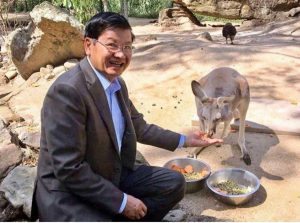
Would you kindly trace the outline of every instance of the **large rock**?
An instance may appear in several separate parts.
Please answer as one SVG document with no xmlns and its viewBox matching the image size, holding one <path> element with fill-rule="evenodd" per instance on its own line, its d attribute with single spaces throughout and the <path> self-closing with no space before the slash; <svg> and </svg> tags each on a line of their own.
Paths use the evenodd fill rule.
<svg viewBox="0 0 300 223">
<path fill-rule="evenodd" d="M 22 119 L 23 118 L 18 115 L 12 112 L 10 108 L 9 107 L 4 105 L 0 105 L 0 118 L 1 122 L 2 122 L 6 125 L 8 125 L 10 122 L 22 120 Z"/>
<path fill-rule="evenodd" d="M 51 64 L 55 66 L 60 65 L 69 59 L 76 58 L 81 58 L 84 56 L 83 39 L 83 32 L 84 26 L 66 11 L 57 7 L 46 1 L 34 8 L 30 14 L 32 21 L 26 28 L 18 29 L 11 33 L 8 39 L 8 48 L 12 57 L 12 60 L 18 71 L 24 79 L 28 79 L 32 73 L 39 71 L 41 67 Z"/>
<path fill-rule="evenodd" d="M 11 144 L 11 140 L 12 138 L 9 131 L 5 128 L 1 128 L 3 129 L 0 129 L 0 146 L 7 145 Z M 1 157 L 0 159 L 1 161 Z"/>
<path fill-rule="evenodd" d="M 17 166 L 19 167 L 14 168 L 3 181 L 0 186 L 0 191 L 3 191 L 7 200 L 11 203 L 13 207 L 17 209 L 22 207 L 23 211 L 27 217 L 31 218 L 31 211 L 33 194 L 34 186 L 36 175 L 37 167 Z"/>
<path fill-rule="evenodd" d="M 7 145 L 0 145 L 0 180 L 8 174 L 12 168 L 13 168 L 21 162 L 22 158 L 22 153 L 20 149 L 15 145 L 14 144 L 11 144 Z"/>
<path fill-rule="evenodd" d="M 6 127 L 5 123 L 0 119 L 0 131 Z"/>
<path fill-rule="evenodd" d="M 270 0 L 259 1 L 257 0 L 217 0 L 192 0 L 194 1 L 187 0 L 183 0 L 191 10 L 207 15 L 216 16 L 233 19 L 271 19 L 275 18 L 278 13 L 282 12 L 286 12 L 293 8 L 299 6 L 300 0 L 276 0 L 278 1 Z"/>
<path fill-rule="evenodd" d="M 13 133 L 17 135 L 18 139 L 20 140 L 22 144 L 26 145 L 32 148 L 38 149 L 40 146 L 40 139 L 41 135 L 40 131 L 33 127 L 31 127 L 28 125 L 26 126 L 18 127 L 12 130 Z"/>
<path fill-rule="evenodd" d="M 170 210 L 168 214 L 163 218 L 163 221 L 168 222 L 181 222 L 185 220 L 187 215 L 185 211 L 178 209 L 174 209 L 176 210 Z"/>
<path fill-rule="evenodd" d="M 287 12 L 287 16 L 293 17 L 299 14 L 300 14 L 300 7 L 295 7 L 297 8 L 294 8 Z"/>
</svg>

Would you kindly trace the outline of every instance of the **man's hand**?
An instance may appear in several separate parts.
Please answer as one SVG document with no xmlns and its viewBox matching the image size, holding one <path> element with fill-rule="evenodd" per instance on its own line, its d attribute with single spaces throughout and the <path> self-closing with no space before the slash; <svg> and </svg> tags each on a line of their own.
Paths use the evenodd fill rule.
<svg viewBox="0 0 300 223">
<path fill-rule="evenodd" d="M 194 131 L 196 132 L 189 133 L 186 137 L 186 141 L 184 145 L 184 147 L 203 147 L 208 146 L 212 144 L 218 143 L 222 143 L 224 141 L 221 139 L 215 139 L 207 137 L 208 136 L 204 133 L 200 131 Z"/>
<path fill-rule="evenodd" d="M 138 220 L 142 218 L 146 215 L 147 211 L 147 208 L 144 203 L 140 200 L 128 194 L 127 201 L 125 208 L 122 213 L 124 216 L 132 220 Z"/>
</svg>

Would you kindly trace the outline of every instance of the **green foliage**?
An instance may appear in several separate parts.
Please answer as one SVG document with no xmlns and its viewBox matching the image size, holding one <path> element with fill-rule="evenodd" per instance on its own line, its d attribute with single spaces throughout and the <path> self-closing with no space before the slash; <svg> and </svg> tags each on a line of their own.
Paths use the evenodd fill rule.
<svg viewBox="0 0 300 223">
<path fill-rule="evenodd" d="M 16 0 L 14 4 L 14 8 L 15 12 L 26 12 L 30 11 L 37 5 L 45 1 L 47 0 L 44 0 Z M 51 2 L 51 0 L 48 0 L 49 1 Z"/>
<path fill-rule="evenodd" d="M 93 15 L 98 12 L 103 11 L 103 6 L 101 0 L 86 0 L 82 1 L 78 0 L 52 0 L 53 3 L 58 6 L 62 6 L 72 11 L 79 20 L 84 23 Z M 138 17 L 153 18 L 157 18 L 160 10 L 169 6 L 171 1 L 169 0 L 128 0 L 129 16 Z M 120 0 L 109 0 L 109 10 L 115 12 L 120 12 L 121 9 L 120 4 Z"/>
<path fill-rule="evenodd" d="M 110 9 L 109 10 L 114 12 L 118 12 L 119 13 L 121 9 L 120 2 L 120 0 L 111 0 L 109 1 L 109 5 Z"/>
<path fill-rule="evenodd" d="M 84 23 L 90 19 L 93 15 L 102 10 L 102 4 L 100 0 L 83 0 L 85 1 L 79 0 L 53 0 L 53 2 L 55 5 L 64 7 L 70 10 L 77 18 L 80 22 Z"/>
<path fill-rule="evenodd" d="M 170 5 L 170 1 L 166 0 L 129 0 L 129 16 L 136 17 L 155 18 L 157 18 L 159 14 L 160 10 L 164 9 L 162 8 L 166 8 Z"/>
<path fill-rule="evenodd" d="M 71 11 L 71 13 L 75 15 L 80 22 L 85 23 L 92 16 L 98 12 L 103 11 L 103 6 L 101 0 L 47 0 L 57 6 L 63 7 Z M 128 0 L 129 16 L 136 17 L 157 18 L 160 10 L 164 8 L 169 7 L 171 0 Z M 37 5 L 41 3 L 46 0 L 16 0 L 14 7 L 14 10 L 18 12 L 25 11 L 30 11 Z M 120 12 L 121 9 L 120 4 L 120 0 L 109 0 L 109 11 Z"/>
<path fill-rule="evenodd" d="M 24 2 L 20 3 L 20 1 L 17 1 L 15 4 L 15 12 L 21 12 L 26 11 L 26 4 L 22 3 Z"/>
<path fill-rule="evenodd" d="M 171 0 L 128 0 L 128 2 L 129 16 L 134 17 L 153 18 L 157 18 L 161 9 L 166 8 L 170 6 Z M 116 12 L 120 12 L 121 9 L 120 4 L 120 0 L 110 0 L 109 2 L 110 6 L 110 10 Z"/>
</svg>

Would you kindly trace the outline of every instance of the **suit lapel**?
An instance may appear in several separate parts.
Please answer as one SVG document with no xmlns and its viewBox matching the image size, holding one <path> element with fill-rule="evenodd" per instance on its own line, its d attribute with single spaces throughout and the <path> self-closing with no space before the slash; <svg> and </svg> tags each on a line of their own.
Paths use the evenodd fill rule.
<svg viewBox="0 0 300 223">
<path fill-rule="evenodd" d="M 131 120 L 131 116 L 125 101 L 124 99 L 124 95 L 126 95 L 122 92 L 124 91 L 124 87 L 121 83 L 121 90 L 117 92 L 117 96 L 121 110 L 123 114 L 125 121 L 125 129 L 122 142 L 121 155 L 122 164 L 126 167 L 130 169 L 133 169 L 135 161 L 136 155 L 136 137 L 134 128 L 133 124 Z"/>
<path fill-rule="evenodd" d="M 119 154 L 118 144 L 117 141 L 116 134 L 114 128 L 112 117 L 107 100 L 107 98 L 104 90 L 101 84 L 89 63 L 86 57 L 80 62 L 81 71 L 82 70 L 86 79 L 87 87 L 102 118 L 108 130 L 110 136 L 113 142 L 114 146 L 118 153 Z"/>
<path fill-rule="evenodd" d="M 124 99 L 123 95 L 120 89 L 120 91 L 117 92 L 117 96 L 120 107 L 125 120 L 125 132 L 132 134 L 134 134 L 134 129 L 129 112 Z"/>
</svg>

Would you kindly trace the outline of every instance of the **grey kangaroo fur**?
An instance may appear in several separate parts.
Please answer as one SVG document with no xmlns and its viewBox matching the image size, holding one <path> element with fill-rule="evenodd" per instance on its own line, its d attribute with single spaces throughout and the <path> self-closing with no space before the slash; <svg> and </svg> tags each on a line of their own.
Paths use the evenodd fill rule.
<svg viewBox="0 0 300 223">
<path fill-rule="evenodd" d="M 230 123 L 233 118 L 240 120 L 238 143 L 242 153 L 241 157 L 247 165 L 251 165 L 251 159 L 245 144 L 245 121 L 250 99 L 250 91 L 248 83 L 246 79 L 234 69 L 227 67 L 222 67 L 213 70 L 198 81 L 193 80 L 191 84 L 192 89 L 195 99 L 200 125 L 200 129 L 206 133 L 211 137 L 212 135 L 216 133 L 216 128 L 220 122 L 224 122 L 224 127 L 221 138 L 224 138 L 228 135 Z"/>
</svg>

